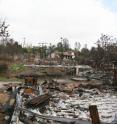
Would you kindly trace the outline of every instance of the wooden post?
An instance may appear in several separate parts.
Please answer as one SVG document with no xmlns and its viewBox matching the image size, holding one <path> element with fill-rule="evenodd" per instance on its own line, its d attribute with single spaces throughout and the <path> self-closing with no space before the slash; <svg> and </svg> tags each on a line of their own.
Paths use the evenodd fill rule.
<svg viewBox="0 0 117 124">
<path fill-rule="evenodd" d="M 95 105 L 90 105 L 89 108 L 91 120 L 92 120 L 92 124 L 100 124 L 99 114 L 98 113 L 97 106 Z"/>
<path fill-rule="evenodd" d="M 117 69 L 114 68 L 113 71 L 114 75 L 113 82 L 113 86 L 117 86 Z"/>
</svg>

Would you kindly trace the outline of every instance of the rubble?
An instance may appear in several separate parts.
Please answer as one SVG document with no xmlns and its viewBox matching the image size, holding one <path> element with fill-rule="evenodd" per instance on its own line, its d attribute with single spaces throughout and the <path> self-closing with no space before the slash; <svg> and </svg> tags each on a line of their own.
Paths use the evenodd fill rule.
<svg viewBox="0 0 117 124">
<path fill-rule="evenodd" d="M 74 89 L 78 88 L 80 85 L 80 83 L 72 82 L 72 81 L 68 83 L 68 81 L 66 80 L 53 80 L 48 84 L 48 88 L 51 89 L 57 90 L 62 92 L 66 92 L 70 93 L 74 91 Z"/>
<path fill-rule="evenodd" d="M 10 98 L 10 97 L 7 93 L 1 92 L 0 95 L 0 104 L 4 104 L 8 102 Z"/>
<path fill-rule="evenodd" d="M 83 94 L 82 96 L 79 96 L 79 94 L 72 94 L 72 96 L 71 96 L 67 94 L 58 92 L 54 92 L 54 94 L 53 103 L 52 101 L 49 107 L 48 105 L 48 110 L 46 114 L 49 115 L 64 117 L 69 118 L 78 118 L 87 120 L 91 120 L 90 119 L 89 110 L 88 112 L 89 105 L 97 105 L 98 108 L 101 121 L 111 123 L 111 121 L 115 119 L 115 117 L 114 117 L 117 113 L 117 106 L 116 104 L 117 100 L 117 96 L 112 96 L 108 94 L 99 93 L 95 93 L 98 91 L 95 91 L 87 92 L 87 89 Z"/>
<path fill-rule="evenodd" d="M 57 80 L 52 80 L 41 82 L 38 83 L 37 80 L 39 76 L 34 74 L 35 73 L 25 73 L 20 75 L 17 77 L 22 78 L 26 80 L 21 84 L 5 84 L 6 88 L 7 87 L 4 93 L 0 93 L 0 101 L 1 109 L 3 106 L 3 111 L 0 112 L 1 120 L 5 120 L 8 124 L 35 124 L 39 123 L 44 124 L 59 124 L 63 123 L 68 124 L 91 124 L 91 119 L 90 115 L 89 106 L 94 105 L 96 105 L 99 113 L 99 117 L 100 121 L 101 124 L 116 123 L 117 117 L 116 118 L 117 112 L 117 96 L 116 94 L 112 94 L 112 92 L 106 91 L 105 93 L 105 89 L 104 89 L 100 91 L 98 87 L 98 84 L 100 87 L 100 83 L 93 83 L 98 80 L 91 80 L 89 84 L 89 81 L 88 81 L 84 83 L 80 81 L 75 82 L 73 81 L 69 82 L 66 80 L 60 82 Z M 88 85 L 92 85 L 89 88 Z"/>
<path fill-rule="evenodd" d="M 0 124 L 5 124 L 5 115 L 6 115 L 0 108 Z"/>
</svg>

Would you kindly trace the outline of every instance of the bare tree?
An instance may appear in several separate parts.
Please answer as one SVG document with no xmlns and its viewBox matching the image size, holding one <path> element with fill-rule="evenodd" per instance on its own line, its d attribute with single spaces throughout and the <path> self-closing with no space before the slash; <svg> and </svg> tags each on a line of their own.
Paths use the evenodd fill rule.
<svg viewBox="0 0 117 124">
<path fill-rule="evenodd" d="M 1 22 L 0 23 L 0 38 L 1 44 L 5 45 L 7 41 L 7 38 L 10 36 L 8 30 L 8 26 L 10 25 L 7 25 L 5 21 Z"/>
</svg>

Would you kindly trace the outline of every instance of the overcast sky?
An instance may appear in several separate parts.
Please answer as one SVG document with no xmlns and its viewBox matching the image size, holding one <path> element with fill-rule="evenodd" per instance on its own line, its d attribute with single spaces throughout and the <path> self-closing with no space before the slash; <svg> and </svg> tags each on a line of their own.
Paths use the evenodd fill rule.
<svg viewBox="0 0 117 124">
<path fill-rule="evenodd" d="M 100 36 L 101 33 L 109 34 L 115 36 L 116 38 L 117 34 L 117 0 L 0 0 L 0 19 L 5 19 L 8 24 L 10 24 L 9 30 L 10 30 L 11 37 L 13 37 L 13 38 L 21 43 L 23 42 L 23 37 L 27 38 L 26 39 L 26 43 L 34 45 L 38 45 L 39 42 L 45 42 L 50 43 L 50 42 L 55 44 L 59 41 L 61 37 L 69 39 L 68 40 L 72 47 L 73 47 L 75 42 L 80 42 L 82 45 L 86 43 L 89 47 L 93 45 L 97 40 Z"/>
</svg>

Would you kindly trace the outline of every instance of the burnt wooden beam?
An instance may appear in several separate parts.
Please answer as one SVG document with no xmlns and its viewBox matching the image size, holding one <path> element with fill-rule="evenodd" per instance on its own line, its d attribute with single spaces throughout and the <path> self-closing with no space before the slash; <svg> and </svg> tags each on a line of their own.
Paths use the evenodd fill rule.
<svg viewBox="0 0 117 124">
<path fill-rule="evenodd" d="M 33 107 L 34 108 L 43 106 L 49 103 L 50 99 L 51 96 L 49 94 L 45 94 L 34 98 L 30 100 L 25 103 L 25 106 L 29 107 Z"/>
</svg>

